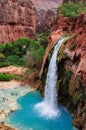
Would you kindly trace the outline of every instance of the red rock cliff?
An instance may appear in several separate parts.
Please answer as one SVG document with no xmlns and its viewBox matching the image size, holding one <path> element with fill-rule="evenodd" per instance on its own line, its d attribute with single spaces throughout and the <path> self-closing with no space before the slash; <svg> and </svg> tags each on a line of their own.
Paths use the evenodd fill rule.
<svg viewBox="0 0 86 130">
<path fill-rule="evenodd" d="M 35 35 L 37 30 L 38 32 L 49 31 L 51 29 L 52 23 L 56 17 L 57 13 L 57 6 L 61 4 L 63 0 L 0 0 L 0 43 L 4 43 L 6 42 L 15 40 L 21 37 L 28 37 L 33 38 Z"/>
<path fill-rule="evenodd" d="M 21 37 L 29 37 L 33 38 L 36 32 L 36 12 L 33 4 L 31 0 L 0 0 L 0 43 L 9 42 L 7 41 L 12 41 Z"/>
<path fill-rule="evenodd" d="M 55 19 L 57 15 L 57 10 L 58 6 L 62 4 L 63 0 L 32 0 L 33 3 L 35 8 L 36 8 L 36 19 L 37 17 L 36 22 L 37 30 L 38 32 L 49 31 L 51 30 L 52 24 Z"/>
<path fill-rule="evenodd" d="M 65 95 L 63 96 L 63 100 L 65 100 L 65 96 L 69 96 L 71 99 L 72 100 L 68 99 L 68 104 L 65 104 L 70 106 L 69 109 L 69 110 L 73 111 L 73 121 L 74 125 L 80 129 L 81 130 L 86 130 L 86 100 L 85 102 L 86 96 L 86 12 L 84 13 L 82 13 L 75 21 L 74 19 L 62 16 L 63 15 L 57 16 L 53 29 L 48 38 L 49 43 L 45 53 L 41 70 L 41 75 L 44 70 L 44 68 L 48 55 L 58 40 L 64 33 L 71 34 L 74 36 L 75 37 L 73 37 L 67 41 L 65 47 L 63 51 L 60 55 L 64 57 L 64 54 L 65 52 L 68 58 L 64 60 L 65 59 L 61 59 L 60 64 L 59 62 L 60 66 L 62 63 L 62 67 L 61 69 L 62 71 L 64 67 L 64 74 L 63 72 L 59 72 L 64 75 L 61 77 L 60 78 L 60 83 L 63 79 L 65 80 L 67 78 L 65 74 L 66 71 L 68 75 L 71 71 L 72 75 L 72 76 L 69 82 L 69 86 L 67 83 L 66 87 L 67 87 Z M 60 96 L 62 96 L 64 92 L 64 85 L 62 85 L 60 89 Z M 68 97 L 66 99 L 66 103 L 67 101 L 67 100 Z M 83 95 L 82 97 L 80 96 Z M 63 78 L 65 77 L 65 79 Z M 71 105 L 72 103 L 72 107 Z M 73 107 L 74 105 L 74 109 Z M 68 84 L 68 81 L 67 82 Z"/>
</svg>

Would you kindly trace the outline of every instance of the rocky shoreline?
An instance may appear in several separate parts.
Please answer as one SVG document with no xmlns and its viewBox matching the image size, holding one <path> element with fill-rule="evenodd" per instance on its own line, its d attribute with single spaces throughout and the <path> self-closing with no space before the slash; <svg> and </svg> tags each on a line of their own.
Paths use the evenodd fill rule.
<svg viewBox="0 0 86 130">
<path fill-rule="evenodd" d="M 0 130 L 17 130 L 17 129 L 10 127 L 12 126 L 7 126 L 6 124 L 2 123 L 0 123 Z"/>
<path fill-rule="evenodd" d="M 9 114 L 13 111 L 18 109 L 19 108 L 21 107 L 17 104 L 17 99 L 22 96 L 26 94 L 31 91 L 32 91 L 34 90 L 30 88 L 27 84 L 23 86 L 21 86 L 21 82 L 15 81 L 10 81 L 8 82 L 0 82 L 0 130 L 17 130 L 15 129 L 11 127 L 10 128 L 10 123 L 8 117 L 7 119 L 8 114 Z"/>
</svg>

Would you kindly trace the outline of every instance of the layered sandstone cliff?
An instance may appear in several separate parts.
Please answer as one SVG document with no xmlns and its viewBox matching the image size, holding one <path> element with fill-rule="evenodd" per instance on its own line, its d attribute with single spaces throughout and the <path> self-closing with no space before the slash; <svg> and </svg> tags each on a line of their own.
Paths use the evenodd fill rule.
<svg viewBox="0 0 86 130">
<path fill-rule="evenodd" d="M 0 43 L 9 42 L 7 41 L 12 41 L 21 37 L 29 37 L 33 38 L 35 34 L 36 30 L 35 27 L 36 29 L 36 16 L 35 12 L 36 12 L 32 2 L 30 1 L 32 0 L 1 0 L 0 3 Z"/>
<path fill-rule="evenodd" d="M 57 8 L 62 2 L 62 0 L 1 0 L 0 3 L 0 43 L 3 43 L 15 40 L 19 38 L 24 37 L 34 38 L 35 34 L 36 36 L 36 31 L 38 32 L 49 31 L 51 29 L 52 23 L 56 17 L 57 13 Z"/>
</svg>

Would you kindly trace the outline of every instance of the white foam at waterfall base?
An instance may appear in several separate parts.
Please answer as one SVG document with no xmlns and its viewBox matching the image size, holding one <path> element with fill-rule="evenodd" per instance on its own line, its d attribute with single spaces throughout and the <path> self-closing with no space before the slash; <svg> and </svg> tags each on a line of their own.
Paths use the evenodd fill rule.
<svg viewBox="0 0 86 130">
<path fill-rule="evenodd" d="M 35 110 L 39 112 L 40 116 L 42 116 L 48 118 L 54 118 L 60 115 L 60 110 L 59 109 L 53 110 L 49 105 L 44 102 L 42 102 L 35 105 Z"/>
<path fill-rule="evenodd" d="M 58 98 L 57 85 L 58 73 L 58 69 L 57 58 L 59 49 L 62 44 L 66 38 L 61 38 L 58 42 L 54 48 L 54 49 L 49 65 L 47 76 L 46 82 L 45 89 L 44 99 L 43 102 L 36 104 L 35 107 L 36 111 L 37 111 L 39 112 L 41 116 L 45 116 L 51 118 L 53 118 L 59 116 L 60 112 L 60 110 L 58 106 Z"/>
</svg>

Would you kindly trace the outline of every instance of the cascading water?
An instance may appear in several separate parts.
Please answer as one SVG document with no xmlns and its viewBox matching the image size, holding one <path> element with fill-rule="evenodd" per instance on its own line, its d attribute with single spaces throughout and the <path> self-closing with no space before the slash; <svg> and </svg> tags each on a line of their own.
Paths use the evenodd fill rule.
<svg viewBox="0 0 86 130">
<path fill-rule="evenodd" d="M 58 108 L 57 98 L 58 94 L 57 93 L 56 85 L 58 76 L 57 67 L 57 62 L 56 62 L 58 51 L 61 45 L 65 39 L 66 38 L 62 38 L 55 47 L 54 50 L 50 63 L 47 75 L 47 77 L 45 89 L 45 94 L 44 101 L 41 97 L 40 93 L 35 91 L 29 93 L 18 99 L 17 102 L 21 108 L 21 109 L 16 110 L 9 114 L 9 117 L 5 122 L 12 125 L 14 127 L 18 128 L 18 130 L 75 130 L 75 128 L 73 129 L 72 123 L 72 119 L 70 115 L 64 107 L 60 106 Z"/>
<path fill-rule="evenodd" d="M 58 96 L 56 87 L 57 85 L 56 86 L 57 82 L 58 74 L 57 68 L 58 70 L 57 65 L 57 57 L 59 49 L 61 45 L 66 38 L 61 38 L 56 45 L 54 49 L 53 55 L 52 55 L 49 66 L 48 70 L 46 83 L 45 88 L 45 93 L 43 102 L 40 103 L 35 106 L 35 107 L 42 115 L 52 117 L 57 116 L 57 115 L 60 111 L 58 107 L 58 99 L 57 95 Z"/>
</svg>

